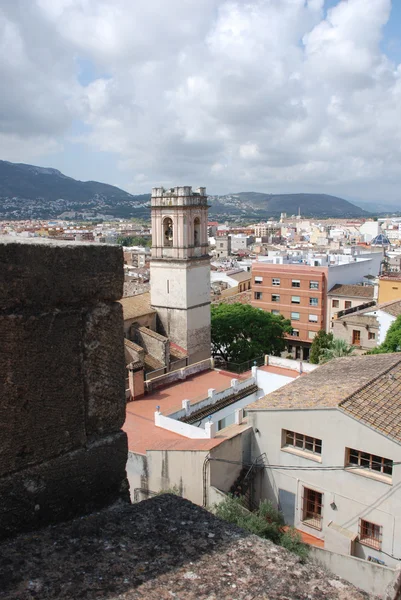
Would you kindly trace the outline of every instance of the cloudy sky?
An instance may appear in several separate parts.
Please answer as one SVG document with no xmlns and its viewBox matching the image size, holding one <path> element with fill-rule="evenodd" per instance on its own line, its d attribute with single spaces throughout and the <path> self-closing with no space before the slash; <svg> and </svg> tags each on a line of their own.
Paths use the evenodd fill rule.
<svg viewBox="0 0 401 600">
<path fill-rule="evenodd" d="M 206 185 L 210 194 L 242 191 L 334 193 L 350 199 L 401 202 L 401 0 L 376 0 L 0 0 L 0 76 L 3 90 L 0 96 L 0 159 L 57 167 L 66 174 L 82 180 L 95 179 L 120 186 L 133 193 L 143 193 L 155 185 Z"/>
</svg>

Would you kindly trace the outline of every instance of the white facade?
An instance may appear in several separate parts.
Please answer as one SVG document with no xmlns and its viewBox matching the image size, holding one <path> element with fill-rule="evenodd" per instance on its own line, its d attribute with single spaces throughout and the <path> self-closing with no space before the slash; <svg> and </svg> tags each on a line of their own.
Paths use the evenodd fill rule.
<svg viewBox="0 0 401 600">
<path fill-rule="evenodd" d="M 325 549 L 344 553 L 347 541 L 345 537 L 328 535 L 329 526 L 332 522 L 357 536 L 361 518 L 382 527 L 382 552 L 358 542 L 354 545 L 356 556 L 367 559 L 371 557 L 384 561 L 386 565 L 395 566 L 399 562 L 390 556 L 401 557 L 401 465 L 394 465 L 391 482 L 380 474 L 344 469 L 346 449 L 351 448 L 396 461 L 401 461 L 401 445 L 393 441 L 337 409 L 289 410 L 256 410 L 252 408 L 248 414 L 248 422 L 259 432 L 255 436 L 253 451 L 254 458 L 265 452 L 268 459 L 268 465 L 279 465 L 279 468 L 266 468 L 258 488 L 259 498 L 269 498 L 283 509 L 288 523 L 316 537 L 325 538 Z M 305 488 L 322 493 L 322 518 L 321 529 L 309 526 L 304 519 L 304 508 Z M 285 446 L 283 435 L 285 429 L 322 440 L 321 456 Z M 324 467 L 337 467 L 337 470 L 323 470 Z"/>
</svg>

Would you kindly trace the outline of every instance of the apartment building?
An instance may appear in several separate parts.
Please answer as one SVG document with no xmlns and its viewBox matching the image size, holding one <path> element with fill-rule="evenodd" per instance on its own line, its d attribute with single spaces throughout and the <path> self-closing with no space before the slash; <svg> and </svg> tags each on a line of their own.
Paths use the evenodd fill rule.
<svg viewBox="0 0 401 600">
<path fill-rule="evenodd" d="M 262 398 L 247 407 L 248 421 L 256 433 L 252 452 L 254 457 L 266 453 L 266 466 L 256 483 L 255 501 L 269 499 L 283 512 L 286 523 L 321 540 L 327 550 L 393 566 L 399 565 L 401 541 L 401 405 L 399 401 L 401 380 L 401 360 L 399 352 L 394 354 L 341 358 L 333 360 L 309 374 Z"/>
<path fill-rule="evenodd" d="M 292 328 L 292 334 L 288 336 L 289 344 L 289 351 L 294 352 L 297 358 L 307 359 L 312 341 L 318 331 L 326 327 L 327 267 L 311 267 L 297 264 L 283 265 L 264 264 L 263 262 L 257 262 L 252 264 L 252 305 L 273 314 L 281 314 L 286 318 L 291 320 Z"/>
</svg>

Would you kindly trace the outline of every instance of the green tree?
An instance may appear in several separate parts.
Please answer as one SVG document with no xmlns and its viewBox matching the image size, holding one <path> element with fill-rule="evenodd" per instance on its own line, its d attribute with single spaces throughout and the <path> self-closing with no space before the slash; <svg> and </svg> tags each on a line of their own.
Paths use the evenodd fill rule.
<svg viewBox="0 0 401 600">
<path fill-rule="evenodd" d="M 285 333 L 290 333 L 292 329 L 290 321 L 285 319 L 282 315 L 275 315 L 241 303 L 229 304 L 222 303 L 211 307 L 211 326 L 212 352 L 213 356 L 220 356 L 226 361 L 238 363 L 253 359 L 264 354 L 279 355 L 286 347 Z"/>
<path fill-rule="evenodd" d="M 319 364 L 323 364 L 335 358 L 344 357 L 353 355 L 354 347 L 347 344 L 344 340 L 340 339 L 333 339 L 328 348 L 325 348 L 320 355 Z"/>
<path fill-rule="evenodd" d="M 333 339 L 333 333 L 326 333 L 323 329 L 318 331 L 312 343 L 309 358 L 309 362 L 313 364 L 318 364 L 321 355 L 324 349 L 328 349 Z"/>
<path fill-rule="evenodd" d="M 374 349 L 368 352 L 368 354 L 390 353 L 397 352 L 401 351 L 401 314 L 396 319 L 391 325 L 387 332 L 385 339 L 381 345 Z"/>
</svg>

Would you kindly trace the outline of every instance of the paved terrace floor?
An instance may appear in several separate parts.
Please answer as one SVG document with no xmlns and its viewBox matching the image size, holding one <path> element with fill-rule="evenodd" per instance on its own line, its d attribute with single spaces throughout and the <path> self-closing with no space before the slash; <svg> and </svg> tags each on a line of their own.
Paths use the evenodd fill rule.
<svg viewBox="0 0 401 600">
<path fill-rule="evenodd" d="M 160 406 L 160 411 L 166 415 L 182 407 L 182 400 L 187 399 L 192 401 L 207 397 L 208 389 L 212 388 L 221 391 L 230 387 L 232 378 L 245 379 L 251 376 L 251 371 L 240 375 L 218 370 L 209 370 L 155 391 L 146 395 L 141 399 L 127 404 L 126 419 L 123 429 L 127 433 L 129 451 L 145 455 L 147 450 L 210 450 L 224 441 L 236 435 L 248 427 L 246 423 L 240 426 L 230 426 L 218 433 L 215 438 L 194 440 L 155 426 L 154 421 L 154 415 L 157 406 Z M 296 371 L 267 366 L 262 368 L 263 371 L 284 375 L 295 378 L 299 375 Z"/>
<path fill-rule="evenodd" d="M 205 510 L 181 498 L 167 494 L 132 505 L 119 505 L 114 508 L 28 534 L 24 534 L 0 544 L 0 596 L 2 600 L 273 600 L 374 600 L 370 596 L 313 563 L 302 564 L 297 556 L 270 542 L 249 534 L 226 522 L 216 518 Z"/>
</svg>

